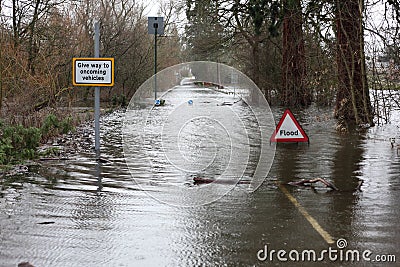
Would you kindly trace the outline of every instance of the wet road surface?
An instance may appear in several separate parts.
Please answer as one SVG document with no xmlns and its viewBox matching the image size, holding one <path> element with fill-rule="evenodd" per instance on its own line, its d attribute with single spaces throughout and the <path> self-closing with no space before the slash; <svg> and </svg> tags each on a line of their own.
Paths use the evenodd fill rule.
<svg viewBox="0 0 400 267">
<path fill-rule="evenodd" d="M 333 182 L 340 190 L 333 192 L 317 184 L 315 188 L 284 186 L 287 190 L 307 212 L 335 241 L 343 237 L 347 242 L 345 249 L 371 250 L 373 256 L 379 254 L 400 255 L 399 227 L 400 209 L 400 157 L 390 145 L 389 137 L 399 137 L 400 113 L 394 113 L 392 124 L 376 127 L 363 134 L 340 135 L 336 132 L 330 110 L 312 108 L 301 111 L 292 110 L 310 138 L 310 144 L 278 144 L 275 159 L 268 177 L 255 193 L 249 193 L 245 185 L 238 185 L 223 197 L 209 204 L 190 208 L 167 205 L 156 199 L 176 199 L 169 189 L 170 184 L 197 189 L 190 175 L 183 176 L 168 169 L 168 162 L 157 162 L 164 172 L 156 172 L 156 179 L 142 174 L 147 172 L 154 173 L 154 169 L 141 156 L 142 150 L 138 149 L 137 165 L 142 176 L 132 178 L 124 159 L 121 130 L 124 113 L 118 111 L 101 118 L 102 156 L 111 162 L 97 163 L 91 151 L 83 151 L 66 161 L 48 162 L 25 175 L 4 178 L 0 201 L 0 266 L 13 266 L 22 261 L 29 261 L 36 266 L 245 266 L 282 265 L 275 255 L 273 260 L 260 261 L 256 254 L 267 245 L 269 250 L 299 250 L 312 249 L 318 253 L 330 247 L 337 250 L 337 243 L 330 244 L 321 236 L 278 185 L 296 180 L 321 177 Z M 213 91 L 199 90 L 193 94 L 209 94 L 220 101 L 233 101 L 233 97 Z M 193 148 L 190 141 L 184 151 L 189 152 L 195 149 L 210 149 L 207 143 L 198 142 L 204 147 Z M 252 148 L 249 165 L 254 167 L 257 150 Z M 283 114 L 283 109 L 273 109 L 276 121 Z M 326 258 L 323 262 L 305 263 L 318 266 L 333 263 Z M 245 107 L 236 104 L 231 107 L 243 113 L 247 112 Z M 351 265 L 349 262 L 335 260 L 338 265 Z M 355 190 L 361 179 L 363 183 L 360 191 Z M 258 136 L 258 132 L 249 133 L 251 145 L 253 135 Z M 305 264 L 288 261 L 288 266 Z M 252 167 L 246 169 L 245 175 L 251 175 Z M 359 266 L 377 264 L 360 262 Z M 214 175 L 219 174 L 219 170 L 213 167 Z M 213 175 L 212 170 L 202 174 Z"/>
</svg>

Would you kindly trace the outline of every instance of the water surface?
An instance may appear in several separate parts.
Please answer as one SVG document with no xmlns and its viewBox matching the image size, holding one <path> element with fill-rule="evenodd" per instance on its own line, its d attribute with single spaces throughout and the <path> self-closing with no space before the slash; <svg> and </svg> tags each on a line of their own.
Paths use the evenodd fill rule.
<svg viewBox="0 0 400 267">
<path fill-rule="evenodd" d="M 345 238 L 350 249 L 370 250 L 375 254 L 399 254 L 400 240 L 399 212 L 400 194 L 400 156 L 390 145 L 388 137 L 399 137 L 398 126 L 400 122 L 399 111 L 393 111 L 392 124 L 378 126 L 364 133 L 339 134 L 335 131 L 330 109 L 320 109 L 313 107 L 306 110 L 292 110 L 310 137 L 310 144 L 278 144 L 271 172 L 256 192 L 250 194 L 246 185 L 240 184 L 221 198 L 209 204 L 190 208 L 168 205 L 158 200 L 176 200 L 175 190 L 170 187 L 198 190 L 191 180 L 197 175 L 211 177 L 220 175 L 227 163 L 225 150 L 229 150 L 223 128 L 215 128 L 213 144 L 208 141 L 212 127 L 205 134 L 197 131 L 207 126 L 207 120 L 198 120 L 187 126 L 188 134 L 182 133 L 181 149 L 187 159 L 201 159 L 205 161 L 193 161 L 193 168 L 199 168 L 210 160 L 208 151 L 220 155 L 211 169 L 193 173 L 175 170 L 160 155 L 154 154 L 152 164 L 148 162 L 149 151 L 138 145 L 135 159 L 137 172 L 130 173 L 124 159 L 121 131 L 124 113 L 120 111 L 101 117 L 102 156 L 111 162 L 97 163 L 91 150 L 78 152 L 68 160 L 46 162 L 25 175 L 3 178 L 0 202 L 0 266 L 13 266 L 22 261 L 29 261 L 37 266 L 243 266 L 268 264 L 257 260 L 257 252 L 266 245 L 273 249 L 313 249 L 317 251 L 331 247 L 313 228 L 300 212 L 277 187 L 277 183 L 321 177 L 333 182 L 341 191 L 333 192 L 320 185 L 310 188 L 285 186 L 289 191 L 318 223 L 335 239 Z M 243 176 L 250 178 L 257 162 L 257 143 L 261 134 L 255 130 L 245 136 L 240 132 L 231 138 L 236 146 L 241 143 L 250 148 L 249 164 Z M 187 91 L 183 90 L 176 94 L 189 94 L 201 100 L 207 93 L 218 101 L 233 101 L 232 97 L 208 90 Z M 230 107 L 240 114 L 243 123 L 251 126 L 254 121 L 246 106 L 239 103 Z M 276 120 L 282 115 L 283 109 L 273 109 Z M 360 179 L 364 182 L 360 191 L 356 190 Z M 177 201 L 188 202 L 187 194 Z M 160 142 L 156 137 L 145 142 Z M 230 185 L 220 185 L 224 191 Z M 222 107 L 220 112 L 231 112 Z M 280 265 L 276 260 L 272 264 Z"/>
</svg>

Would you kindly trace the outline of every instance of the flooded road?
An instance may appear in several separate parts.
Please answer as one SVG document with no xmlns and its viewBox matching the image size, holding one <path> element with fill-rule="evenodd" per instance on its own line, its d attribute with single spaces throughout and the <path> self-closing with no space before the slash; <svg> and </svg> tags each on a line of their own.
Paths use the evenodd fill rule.
<svg viewBox="0 0 400 267">
<path fill-rule="evenodd" d="M 90 150 L 73 155 L 70 160 L 46 162 L 25 175 L 3 178 L 0 202 L 0 266 L 14 266 L 21 261 L 29 261 L 36 266 L 257 266 L 282 264 L 277 257 L 260 261 L 256 255 L 267 246 L 269 250 L 315 250 L 319 256 L 319 252 L 330 247 L 338 249 L 337 244 L 329 244 L 304 215 L 303 210 L 335 241 L 345 238 L 347 245 L 343 249 L 371 251 L 372 255 L 400 255 L 399 221 L 400 215 L 400 157 L 390 145 L 389 137 L 399 137 L 400 111 L 394 111 L 391 124 L 376 127 L 365 133 L 343 135 L 336 132 L 330 109 L 318 109 L 313 107 L 306 110 L 292 110 L 310 138 L 310 144 L 278 144 L 270 173 L 256 192 L 250 193 L 246 184 L 239 184 L 231 190 L 229 185 L 220 185 L 216 188 L 227 194 L 208 204 L 191 207 L 164 204 L 169 202 L 187 204 L 191 194 L 175 195 L 182 190 L 195 193 L 201 185 L 193 185 L 193 178 L 197 176 L 209 177 L 224 174 L 217 166 L 228 166 L 223 156 L 218 156 L 212 168 L 201 171 L 203 161 L 194 161 L 190 167 L 199 171 L 170 169 L 169 162 L 155 154 L 150 165 L 147 160 L 146 147 L 137 146 L 130 166 L 132 177 L 125 161 L 121 131 L 125 114 L 119 111 L 103 116 L 101 120 L 102 156 L 109 161 L 98 163 Z M 209 144 L 210 132 L 205 135 L 184 134 L 181 149 L 187 160 L 194 156 L 209 162 L 208 154 L 197 154 L 203 151 L 224 155 L 225 130 L 214 129 L 213 146 Z M 181 88 L 173 98 L 190 96 L 197 105 L 216 105 L 216 103 L 201 103 L 200 99 L 214 99 L 219 103 L 235 103 L 230 106 L 250 128 L 253 120 L 246 107 L 231 96 L 208 89 L 198 90 Z M 233 151 L 249 149 L 249 161 L 242 176 L 249 180 L 257 162 L 257 143 L 260 133 L 255 130 L 244 136 L 238 131 L 230 140 L 235 140 Z M 340 191 L 331 191 L 318 184 L 313 188 L 284 185 L 285 190 L 280 189 L 279 184 L 302 179 L 311 179 L 321 177 L 334 183 Z M 327 265 L 333 262 L 326 258 L 319 262 L 287 262 L 289 266 Z M 206 129 L 207 122 L 198 119 L 185 129 Z M 276 107 L 273 112 L 277 122 L 284 111 Z M 158 138 L 148 138 L 145 143 L 158 142 Z M 158 136 L 157 131 L 149 127 L 147 132 Z M 288 196 L 293 196 L 299 205 L 295 206 Z M 342 266 L 352 263 L 335 259 Z M 361 192 L 356 189 L 362 180 Z M 153 111 L 160 113 L 165 106 Z M 143 116 L 139 109 L 136 116 Z M 360 261 L 359 265 L 368 264 Z"/>
</svg>

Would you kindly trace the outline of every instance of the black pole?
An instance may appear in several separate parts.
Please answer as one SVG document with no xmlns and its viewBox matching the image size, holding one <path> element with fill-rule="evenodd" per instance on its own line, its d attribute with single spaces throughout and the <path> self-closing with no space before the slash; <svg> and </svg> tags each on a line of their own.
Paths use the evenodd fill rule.
<svg viewBox="0 0 400 267">
<path fill-rule="evenodd" d="M 155 100 L 157 100 L 157 28 L 159 27 L 155 27 L 155 36 L 154 38 L 155 42 L 154 47 L 155 56 L 154 65 L 154 86 Z M 154 26 L 158 26 L 158 24 L 157 24 Z"/>
</svg>

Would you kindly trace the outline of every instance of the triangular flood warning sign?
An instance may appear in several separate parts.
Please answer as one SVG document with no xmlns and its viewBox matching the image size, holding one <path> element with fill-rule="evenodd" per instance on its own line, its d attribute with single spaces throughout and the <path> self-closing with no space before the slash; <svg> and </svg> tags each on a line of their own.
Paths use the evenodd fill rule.
<svg viewBox="0 0 400 267">
<path fill-rule="evenodd" d="M 302 128 L 290 110 L 286 109 L 276 128 L 276 129 L 270 139 L 270 142 L 308 142 L 309 140 L 307 135 Z"/>
</svg>

